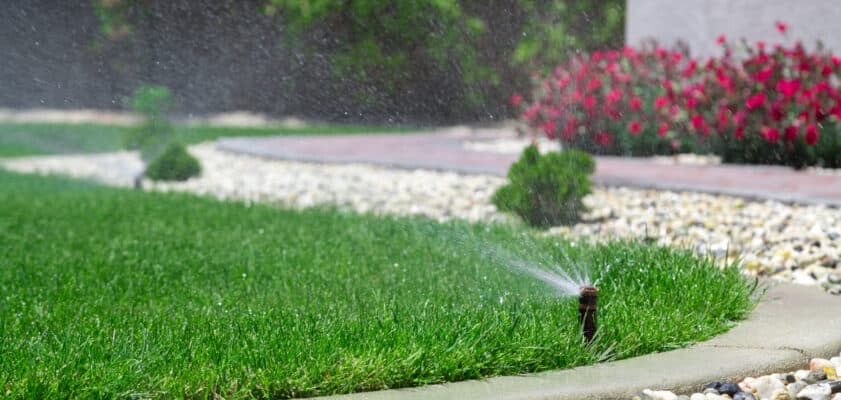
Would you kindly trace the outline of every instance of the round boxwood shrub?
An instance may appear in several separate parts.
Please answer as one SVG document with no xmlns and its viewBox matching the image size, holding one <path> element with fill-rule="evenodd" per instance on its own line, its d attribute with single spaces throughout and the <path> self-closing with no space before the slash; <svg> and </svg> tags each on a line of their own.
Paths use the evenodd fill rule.
<svg viewBox="0 0 841 400">
<path fill-rule="evenodd" d="M 145 170 L 145 175 L 152 180 L 177 181 L 184 181 L 201 173 L 201 166 L 198 160 L 188 153 L 183 145 L 178 143 L 172 142 L 155 158 L 151 162 Z"/>
<path fill-rule="evenodd" d="M 491 198 L 493 203 L 500 211 L 516 213 L 532 226 L 543 227 L 572 224 L 579 220 L 581 212 L 585 210 L 582 200 L 584 196 L 590 193 L 590 185 L 589 176 L 594 172 L 595 162 L 589 154 L 575 150 L 566 150 L 562 152 L 552 152 L 542 155 L 534 145 L 526 148 L 517 162 L 511 166 L 508 175 L 510 183 L 498 189 Z"/>
</svg>

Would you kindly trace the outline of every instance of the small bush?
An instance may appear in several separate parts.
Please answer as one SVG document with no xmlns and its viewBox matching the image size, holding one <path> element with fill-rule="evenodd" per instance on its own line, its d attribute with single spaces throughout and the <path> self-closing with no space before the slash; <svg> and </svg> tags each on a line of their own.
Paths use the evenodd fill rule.
<svg viewBox="0 0 841 400">
<path fill-rule="evenodd" d="M 126 149 L 131 150 L 139 150 L 144 161 L 148 162 L 160 154 L 167 147 L 167 143 L 171 142 L 174 136 L 175 132 L 174 126 L 168 121 L 164 119 L 155 117 L 147 120 L 139 126 L 126 130 L 123 138 L 123 142 Z"/>
<path fill-rule="evenodd" d="M 174 138 L 174 126 L 166 119 L 165 114 L 171 110 L 173 103 L 169 89 L 163 86 L 141 86 L 131 100 L 132 109 L 146 118 L 140 126 L 127 130 L 123 138 L 124 146 L 130 150 L 140 150 L 142 159 L 147 162 L 158 156 Z"/>
<path fill-rule="evenodd" d="M 145 175 L 153 180 L 174 181 L 184 181 L 201 173 L 201 166 L 198 160 L 188 153 L 182 144 L 171 142 L 162 153 L 155 158 L 146 168 Z"/>
<path fill-rule="evenodd" d="M 579 220 L 580 214 L 585 208 L 581 199 L 590 192 L 589 175 L 593 173 L 595 165 L 593 158 L 584 152 L 572 150 L 541 155 L 533 144 L 526 148 L 518 161 L 511 166 L 508 175 L 510 183 L 500 188 L 492 197 L 493 204 L 501 211 L 516 213 L 532 226 L 545 227 L 561 224 L 572 224 Z"/>
</svg>

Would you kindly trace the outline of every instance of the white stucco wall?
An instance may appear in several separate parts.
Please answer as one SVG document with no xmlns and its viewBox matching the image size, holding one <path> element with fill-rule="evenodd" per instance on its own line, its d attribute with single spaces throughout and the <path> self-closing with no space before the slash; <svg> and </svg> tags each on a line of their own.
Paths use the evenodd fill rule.
<svg viewBox="0 0 841 400">
<path fill-rule="evenodd" d="M 627 0 L 626 21 L 626 42 L 631 45 L 639 45 L 644 39 L 653 38 L 665 45 L 672 46 L 679 38 L 688 43 L 694 56 L 704 56 L 720 54 L 720 49 L 715 42 L 719 34 L 724 34 L 731 42 L 746 38 L 751 43 L 761 40 L 771 45 L 775 43 L 787 43 L 799 38 L 808 47 L 812 48 L 818 38 L 836 54 L 841 54 L 841 0 Z M 788 39 L 777 32 L 774 21 L 781 21 L 789 25 Z"/>
</svg>

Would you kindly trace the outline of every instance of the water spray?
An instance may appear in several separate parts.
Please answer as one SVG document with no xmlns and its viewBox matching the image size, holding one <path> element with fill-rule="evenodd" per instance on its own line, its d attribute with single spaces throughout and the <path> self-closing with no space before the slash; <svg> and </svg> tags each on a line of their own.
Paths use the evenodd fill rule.
<svg viewBox="0 0 841 400">
<path fill-rule="evenodd" d="M 583 334 L 585 342 L 588 344 L 592 342 L 597 330 L 597 313 L 598 293 L 599 289 L 593 286 L 580 286 L 579 305 L 579 323 L 582 327 Z"/>
</svg>

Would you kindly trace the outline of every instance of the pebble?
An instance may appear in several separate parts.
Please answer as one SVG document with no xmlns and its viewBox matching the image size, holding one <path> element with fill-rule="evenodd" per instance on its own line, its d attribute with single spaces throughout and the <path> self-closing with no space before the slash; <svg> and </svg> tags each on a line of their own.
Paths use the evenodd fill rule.
<svg viewBox="0 0 841 400">
<path fill-rule="evenodd" d="M 821 369 L 822 370 L 816 370 L 810 371 L 808 375 L 803 379 L 804 382 L 811 383 L 815 383 L 819 381 L 826 380 L 827 376 L 826 372 Z"/>
<path fill-rule="evenodd" d="M 714 381 L 716 382 L 711 382 L 705 385 L 705 390 L 710 389 L 714 390 L 718 394 L 726 394 L 732 396 L 736 393 L 741 391 L 741 388 L 735 383 L 730 382 Z"/>
<path fill-rule="evenodd" d="M 777 378 L 773 376 L 764 376 L 755 380 L 747 386 L 761 399 L 772 399 L 777 391 L 785 389 L 785 384 Z"/>
</svg>

